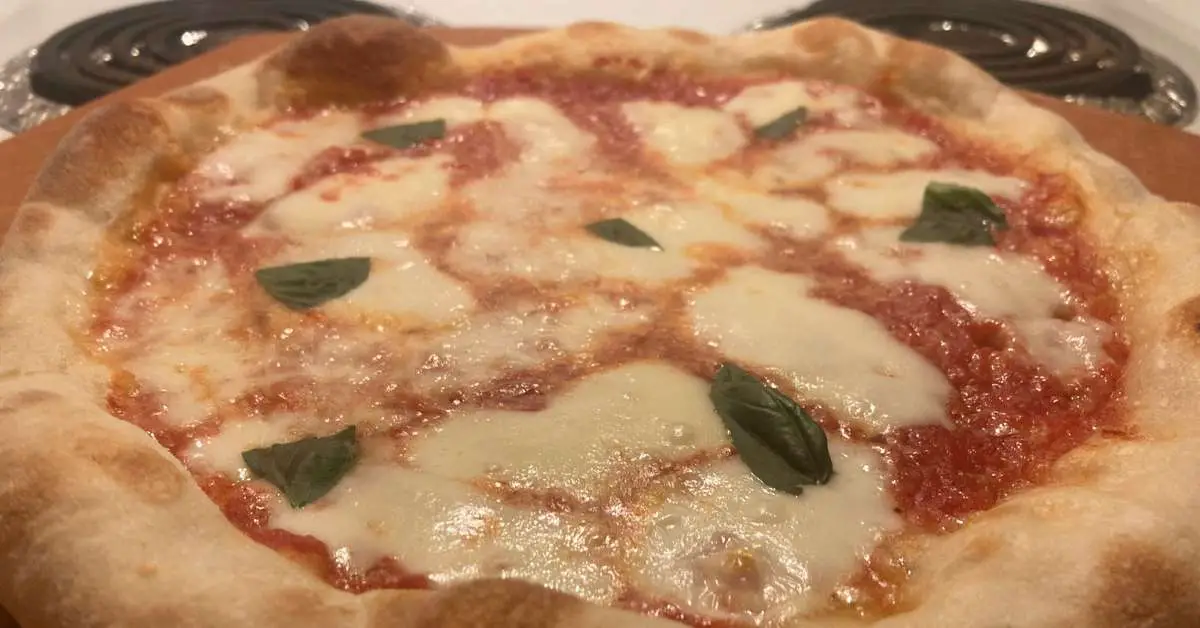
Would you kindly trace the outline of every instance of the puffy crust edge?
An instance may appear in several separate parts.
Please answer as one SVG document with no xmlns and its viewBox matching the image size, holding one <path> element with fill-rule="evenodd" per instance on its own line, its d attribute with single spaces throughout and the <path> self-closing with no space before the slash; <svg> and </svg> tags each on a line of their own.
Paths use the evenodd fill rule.
<svg viewBox="0 0 1200 628">
<path fill-rule="evenodd" d="M 410 27 L 398 27 L 395 21 L 365 16 L 351 16 L 323 25 L 296 39 L 265 59 L 259 71 L 259 99 L 282 109 L 350 105 L 388 100 L 400 95 L 414 94 L 453 82 L 460 74 L 459 68 L 453 64 L 447 46 L 427 33 Z"/>
<path fill-rule="evenodd" d="M 208 626 L 251 620 L 261 625 L 476 625 L 483 620 L 521 626 L 658 625 L 660 621 L 589 605 L 522 583 L 483 581 L 430 592 L 375 592 L 356 597 L 331 589 L 233 531 L 178 464 L 142 432 L 109 418 L 99 405 L 106 376 L 90 365 L 65 330 L 78 325 L 87 305 L 77 295 L 108 223 L 121 217 L 126 206 L 240 126 L 284 108 L 336 106 L 415 94 L 492 68 L 534 65 L 566 71 L 593 71 L 597 56 L 637 62 L 608 64 L 604 71 L 639 73 L 663 66 L 701 74 L 780 72 L 884 90 L 1049 168 L 1067 171 L 1078 183 L 1088 209 L 1082 223 L 1105 253 L 1121 295 L 1133 348 L 1126 393 L 1135 436 L 1124 440 L 1096 438 L 1057 463 L 1048 484 L 1019 494 L 948 535 L 913 540 L 908 549 L 912 577 L 902 611 L 877 623 L 880 627 L 975 625 L 982 616 L 995 625 L 1183 626 L 1200 623 L 1200 531 L 1190 524 L 1200 511 L 1200 495 L 1162 480 L 1200 472 L 1200 423 L 1187 420 L 1199 400 L 1200 259 L 1191 252 L 1200 235 L 1199 209 L 1154 198 L 1123 168 L 1091 149 L 1065 121 L 1028 103 L 950 52 L 896 39 L 841 20 L 817 20 L 780 30 L 720 38 L 682 30 L 643 31 L 606 23 L 588 23 L 516 38 L 485 48 L 450 48 L 400 22 L 358 17 L 326 22 L 264 59 L 167 97 L 114 106 L 89 118 L 68 135 L 39 175 L 0 253 L 0 337 L 22 357 L 0 374 L 0 446 L 15 472 L 0 485 L 0 602 L 29 626 L 97 624 Z M 170 531 L 183 528 L 206 537 L 203 547 L 191 547 Z M 203 570 L 181 568 L 194 559 Z"/>
</svg>

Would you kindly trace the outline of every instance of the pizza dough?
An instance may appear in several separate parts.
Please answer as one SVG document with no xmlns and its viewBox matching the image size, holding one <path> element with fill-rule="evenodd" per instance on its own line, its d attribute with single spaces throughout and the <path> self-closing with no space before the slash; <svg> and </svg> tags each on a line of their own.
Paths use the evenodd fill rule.
<svg viewBox="0 0 1200 628">
<path fill-rule="evenodd" d="M 265 59 L 156 100 L 113 106 L 79 124 L 43 169 L 0 252 L 0 446 L 11 472 L 0 490 L 0 603 L 27 625 L 671 625 L 666 620 L 810 625 L 1178 626 L 1200 623 L 1197 500 L 1185 483 L 1200 464 L 1190 413 L 1196 402 L 1195 209 L 1152 199 L 1128 173 L 1087 147 L 1069 127 L 948 53 L 830 19 L 730 38 L 587 23 L 477 49 L 453 49 L 397 21 L 353 17 L 321 25 Z M 802 414 L 813 459 L 772 475 L 770 454 L 752 454 L 745 419 L 725 417 L 713 379 L 719 364 L 745 366 L 771 416 Z M 925 223 L 965 207 L 983 216 L 958 240 Z M 299 471 L 287 461 L 320 460 L 320 472 Z"/>
</svg>

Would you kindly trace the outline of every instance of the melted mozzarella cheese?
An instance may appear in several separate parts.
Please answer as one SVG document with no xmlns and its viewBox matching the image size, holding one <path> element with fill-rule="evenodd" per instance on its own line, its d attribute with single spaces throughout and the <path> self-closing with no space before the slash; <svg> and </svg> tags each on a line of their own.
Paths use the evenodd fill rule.
<svg viewBox="0 0 1200 628">
<path fill-rule="evenodd" d="M 683 480 L 684 491 L 653 500 L 657 510 L 640 534 L 645 540 L 636 553 L 632 571 L 640 589 L 659 595 L 688 609 L 710 615 L 730 614 L 754 617 L 778 617 L 813 606 L 819 607 L 839 581 L 861 564 L 883 532 L 900 524 L 886 494 L 883 464 L 869 448 L 832 439 L 830 451 L 836 473 L 828 485 L 806 487 L 802 496 L 792 496 L 764 487 L 739 460 L 728 460 L 688 474 Z"/>
<path fill-rule="evenodd" d="M 446 166 L 449 160 L 444 155 L 418 159 L 398 158 L 385 160 L 373 165 L 371 172 L 335 174 L 322 180 L 308 188 L 280 199 L 261 214 L 250 229 L 294 235 L 310 234 L 323 235 L 339 229 L 368 229 L 395 226 L 439 205 L 447 194 L 449 178 Z"/>
<path fill-rule="evenodd" d="M 595 137 L 579 128 L 555 106 L 541 99 L 526 97 L 507 98 L 487 105 L 477 100 L 459 97 L 445 97 L 417 103 L 396 114 L 381 118 L 378 125 L 401 124 L 427 120 L 444 119 L 449 127 L 486 120 L 498 122 L 504 127 L 506 135 L 522 148 L 521 164 L 528 166 L 532 164 L 543 165 L 560 160 L 583 160 L 595 141 Z"/>
<path fill-rule="evenodd" d="M 503 126 L 506 135 L 521 147 L 519 159 L 491 176 L 471 182 L 460 191 L 483 220 L 520 224 L 527 228 L 543 225 L 577 224 L 589 208 L 599 203 L 610 202 L 617 193 L 609 193 L 600 198 L 595 194 L 554 186 L 565 167 L 574 173 L 586 172 L 595 138 L 582 130 L 551 105 L 532 99 L 511 99 L 497 102 L 489 108 L 489 117 Z"/>
<path fill-rule="evenodd" d="M 705 245 L 745 251 L 759 248 L 761 241 L 714 205 L 680 202 L 654 204 L 630 208 L 620 216 L 659 242 L 662 248 L 630 247 L 607 241 L 591 233 L 581 224 L 569 224 L 554 230 L 537 229 L 532 226 L 479 221 L 462 227 L 451 255 L 452 263 L 468 272 L 486 275 L 504 275 L 545 282 L 565 282 L 585 280 L 595 277 L 656 283 L 687 277 L 695 266 L 706 262 Z"/>
<path fill-rule="evenodd" d="M 551 104 L 535 98 L 511 98 L 493 103 L 488 110 L 489 117 L 503 125 L 507 134 L 522 147 L 521 164 L 540 164 L 545 162 L 585 160 L 595 141 L 594 136 L 583 131 Z"/>
<path fill-rule="evenodd" d="M 714 448 L 726 442 L 726 431 L 708 399 L 706 382 L 667 365 L 640 363 L 593 375 L 558 393 L 548 408 L 540 412 L 477 411 L 456 416 L 412 444 L 413 460 L 423 470 L 442 476 L 464 479 L 485 475 L 524 487 L 563 489 L 584 500 L 595 500 L 600 493 L 632 480 L 620 476 L 640 459 L 684 457 L 700 448 Z"/>
<path fill-rule="evenodd" d="M 795 237 L 803 238 L 815 236 L 827 230 L 830 223 L 828 210 L 819 204 L 804 198 L 766 194 L 745 190 L 708 180 L 700 180 L 695 185 L 696 193 L 705 200 L 719 204 L 733 212 L 741 219 L 747 222 L 784 231 Z"/>
<path fill-rule="evenodd" d="M 523 369 L 533 368 L 550 361 L 587 360 L 598 343 L 609 335 L 645 324 L 650 320 L 647 310 L 620 307 L 597 297 L 587 297 L 565 310 L 552 311 L 536 306 L 518 306 L 502 311 L 477 314 L 406 352 L 419 366 L 410 383 L 418 390 L 444 393 L 471 387 Z"/>
<path fill-rule="evenodd" d="M 604 604 L 621 593 L 617 573 L 631 574 L 641 589 L 699 611 L 737 612 L 740 608 L 712 604 L 739 585 L 726 568 L 728 560 L 752 551 L 755 564 L 738 566 L 757 570 L 768 587 L 755 587 L 752 603 L 796 603 L 797 596 L 820 599 L 859 561 L 882 532 L 898 523 L 885 493 L 881 465 L 869 448 L 833 441 L 831 452 L 837 472 L 829 486 L 809 488 L 801 499 L 765 488 L 736 458 L 674 473 L 634 490 L 630 482 L 644 483 L 656 460 L 678 459 L 728 443 L 726 433 L 707 398 L 707 383 L 672 367 L 647 361 L 587 377 L 559 395 L 548 408 L 535 412 L 468 411 L 450 416 L 410 444 L 415 470 L 366 459 L 323 499 L 303 509 L 291 509 L 280 500 L 272 507 L 272 525 L 324 540 L 341 560 L 362 569 L 383 556 L 395 556 L 408 568 L 444 582 L 489 576 L 524 578 Z M 561 495 L 578 506 L 549 511 L 538 502 Z M 493 486 L 490 496 L 479 488 Z"/>
<path fill-rule="evenodd" d="M 977 171 L 955 170 L 911 170 L 885 174 L 849 174 L 836 177 L 825 184 L 829 205 L 839 211 L 869 219 L 915 218 L 920 212 L 924 190 L 930 182 L 951 183 L 975 188 L 989 195 L 1017 199 L 1023 194 L 1026 184 L 1019 179 L 999 176 Z"/>
<path fill-rule="evenodd" d="M 263 201 L 279 196 L 288 191 L 291 180 L 307 162 L 327 148 L 354 143 L 360 131 L 359 123 L 352 114 L 338 112 L 326 112 L 310 119 L 279 123 L 270 127 L 243 133 L 205 157 L 195 172 L 207 181 L 217 183 L 218 187 L 204 190 L 205 198 L 216 200 Z"/>
<path fill-rule="evenodd" d="M 752 250 L 762 245 L 758 238 L 744 229 L 738 222 L 728 219 L 719 207 L 704 203 L 677 202 L 673 203 L 658 203 L 633 210 L 622 217 L 652 237 L 666 250 L 686 251 L 690 246 L 708 244 L 721 244 L 735 249 Z"/>
<path fill-rule="evenodd" d="M 815 89 L 800 81 L 781 81 L 747 87 L 723 106 L 725 110 L 742 116 L 754 127 L 769 123 L 782 115 L 802 106 L 811 112 L 823 113 L 831 111 L 842 124 L 851 124 L 862 121 L 865 116 L 858 93 L 848 88 L 821 85 Z"/>
<path fill-rule="evenodd" d="M 496 223 L 520 224 L 529 228 L 558 227 L 583 223 L 589 209 L 597 203 L 587 195 L 568 191 L 548 189 L 553 170 L 528 164 L 520 164 L 509 168 L 497 175 L 473 182 L 462 190 L 463 196 L 469 201 L 481 220 Z"/>
<path fill-rule="evenodd" d="M 396 556 L 406 567 L 442 583 L 490 576 L 525 579 L 579 595 L 598 603 L 611 602 L 619 592 L 615 570 L 593 559 L 603 538 L 586 523 L 565 514 L 511 507 L 481 494 L 468 483 L 399 467 L 387 461 L 362 461 L 326 498 L 302 509 L 292 509 L 280 500 L 271 511 L 271 524 L 298 534 L 310 535 L 325 541 L 340 559 L 362 570 L 383 556 Z"/>
<path fill-rule="evenodd" d="M 619 305 L 594 297 L 585 297 L 581 302 L 566 310 L 558 313 L 553 319 L 555 324 L 551 338 L 555 345 L 568 355 L 574 355 L 586 358 L 590 352 L 594 350 L 596 343 L 611 333 L 624 331 L 651 322 L 651 311 L 646 307 L 634 307 L 627 304 Z"/>
<path fill-rule="evenodd" d="M 451 257 L 454 264 L 467 271 L 487 276 L 513 276 L 533 281 L 561 283 L 600 277 L 648 282 L 660 282 L 687 277 L 691 272 L 693 262 L 681 251 L 673 251 L 628 247 L 605 241 L 586 232 L 581 226 L 569 232 L 529 233 L 528 229 L 497 224 L 477 223 L 462 228 Z M 520 251 L 520 255 L 513 255 L 514 250 Z"/>
<path fill-rule="evenodd" d="M 724 281 L 693 298 L 690 315 L 696 336 L 732 360 L 771 370 L 787 378 L 802 396 L 829 406 L 845 419 L 872 433 L 882 433 L 892 427 L 946 422 L 945 405 L 951 389 L 943 374 L 911 349 L 891 337 L 883 326 L 863 313 L 834 306 L 807 295 L 810 283 L 805 277 L 781 274 L 749 266 L 730 272 Z"/>
<path fill-rule="evenodd" d="M 964 308 L 983 317 L 1007 321 L 1034 357 L 1056 375 L 1065 377 L 1091 371 L 1108 360 L 1102 345 L 1110 333 L 1106 325 L 1094 320 L 1066 321 L 1055 317 L 1066 305 L 1065 289 L 1046 273 L 1037 261 L 1015 254 L 982 247 L 957 246 L 938 243 L 904 243 L 899 241 L 900 229 L 874 229 L 835 240 L 834 244 L 851 261 L 863 267 L 876 279 L 884 282 L 910 280 L 942 287 L 949 291 Z"/>
<path fill-rule="evenodd" d="M 732 115 L 718 110 L 695 107 L 685 107 L 671 103 L 659 102 L 635 102 L 622 105 L 624 115 L 649 148 L 663 156 L 670 163 L 682 166 L 697 166 L 720 160 L 730 156 L 742 148 L 747 140 L 744 132 Z"/>
<path fill-rule="evenodd" d="M 322 305 L 321 310 L 333 315 L 355 317 L 364 322 L 380 322 L 380 317 L 386 317 L 390 329 L 410 329 L 444 324 L 463 316 L 474 304 L 473 298 L 464 286 L 438 270 L 423 253 L 413 247 L 406 236 L 399 233 L 374 232 L 303 240 L 271 260 L 270 266 L 326 259 L 363 256 L 371 258 L 371 271 L 366 281 L 346 295 Z"/>
<path fill-rule="evenodd" d="M 808 136 L 800 144 L 818 153 L 831 152 L 840 154 L 857 163 L 880 167 L 896 165 L 917 160 L 930 155 L 937 150 L 937 145 L 924 138 L 895 130 L 884 129 L 880 130 L 833 130 Z"/>
<path fill-rule="evenodd" d="M 327 496 L 300 510 L 278 500 L 271 505 L 272 526 L 325 541 L 341 564 L 361 570 L 388 555 L 439 582 L 494 576 L 526 579 L 606 604 L 633 591 L 704 614 L 770 621 L 820 605 L 888 530 L 901 525 L 887 495 L 883 465 L 870 448 L 831 437 L 834 480 L 793 497 L 765 487 L 737 457 L 709 461 L 730 442 L 707 394 L 709 384 L 677 366 L 649 360 L 612 366 L 613 342 L 677 326 L 641 300 L 594 296 L 587 291 L 643 290 L 692 276 L 717 247 L 751 254 L 764 246 L 761 226 L 804 239 L 828 233 L 835 210 L 879 222 L 914 217 L 929 181 L 960 183 L 1014 199 L 1024 193 L 1023 181 L 981 172 L 916 170 L 828 177 L 846 165 L 888 169 L 921 161 L 938 148 L 926 139 L 880 126 L 869 100 L 857 91 L 815 82 L 781 81 L 747 88 L 716 110 L 655 101 L 624 104 L 622 113 L 650 151 L 674 168 L 670 186 L 605 172 L 592 157 L 598 140 L 549 101 L 521 97 L 487 103 L 459 96 L 421 101 L 373 121 L 372 127 L 442 118 L 451 126 L 494 121 L 520 150 L 520 158 L 456 189 L 450 186 L 450 156 L 394 157 L 374 164 L 371 174 L 342 173 L 285 196 L 292 176 L 325 148 L 356 142 L 360 122 L 341 112 L 245 134 L 204 161 L 199 174 L 220 185 L 206 194 L 218 199 L 275 200 L 248 230 L 270 233 L 287 246 L 270 265 L 349 256 L 370 256 L 373 270 L 364 284 L 318 310 L 342 325 L 284 323 L 266 356 L 231 339 L 240 322 L 222 275 L 207 276 L 187 299 L 159 310 L 147 341 L 156 350 L 132 358 L 130 368 L 165 405 L 172 425 L 195 424 L 224 403 L 281 375 L 322 382 L 318 410 L 226 421 L 220 434 L 191 444 L 187 463 L 247 480 L 242 451 L 311 435 L 316 427 L 381 422 L 377 398 L 353 399 L 368 384 L 387 382 L 389 389 L 455 400 L 455 406 L 413 433 L 398 461 L 392 447 L 365 447 L 361 461 Z M 743 266 L 730 268 L 715 285 L 686 294 L 691 337 L 730 360 L 771 375 L 871 436 L 902 426 L 946 423 L 945 408 L 952 389 L 941 372 L 869 316 L 814 298 L 811 279 Z M 993 250 L 926 245 L 897 249 L 894 228 L 836 239 L 844 255 L 881 281 L 912 280 L 944 286 L 975 312 L 1004 319 L 1034 357 L 1059 374 L 1093 369 L 1102 362 L 1107 329 L 1098 323 L 1054 320 L 1063 290 L 1033 262 Z M 750 142 L 745 127 L 764 124 L 798 107 L 871 128 L 818 130 L 762 150 L 751 174 L 720 172 L 736 183 L 695 180 L 696 169 L 732 157 Z M 528 369 L 589 368 L 589 374 L 545 393 L 545 408 L 517 412 L 456 405 Z M 408 233 L 446 207 L 465 219 L 447 228 L 451 247 L 437 263 L 411 243 Z M 599 217 L 625 218 L 663 244 L 661 250 L 624 247 L 591 235 L 583 226 Z M 531 284 L 552 300 L 474 302 L 471 286 Z M 823 184 L 830 206 L 770 191 Z"/>
<path fill-rule="evenodd" d="M 769 191 L 801 188 L 816 184 L 837 170 L 838 164 L 834 158 L 800 142 L 788 142 L 772 150 L 765 161 L 756 165 L 750 175 L 750 179 L 756 186 Z"/>
<path fill-rule="evenodd" d="M 839 238 L 834 244 L 851 261 L 865 268 L 878 280 L 886 282 L 910 279 L 947 288 L 967 310 L 992 318 L 1022 318 L 1049 317 L 1065 303 L 1064 289 L 1046 273 L 1036 261 L 1016 254 L 998 251 L 989 247 L 960 246 L 937 243 L 902 243 L 899 239 L 901 229 L 880 229 L 866 231 L 858 235 Z"/>
<path fill-rule="evenodd" d="M 1017 334 L 1023 341 L 1032 356 L 1057 376 L 1067 378 L 1094 371 L 1112 360 L 1104 350 L 1104 344 L 1112 335 L 1112 329 L 1102 322 L 1088 319 L 1067 321 L 1051 319 L 1018 320 L 1014 325 Z"/>
<path fill-rule="evenodd" d="M 381 117 L 373 127 L 378 128 L 394 125 L 415 123 L 421 121 L 444 120 L 448 128 L 483 120 L 485 116 L 485 105 L 477 99 L 461 97 L 440 97 L 418 102 L 404 109 L 397 114 Z"/>
<path fill-rule="evenodd" d="M 210 263 L 195 280 L 195 288 L 184 297 L 138 316 L 150 325 L 142 337 L 153 350 L 137 352 L 127 364 L 127 369 L 135 376 L 145 392 L 151 393 L 162 406 L 164 419 L 174 426 L 191 425 L 212 415 L 218 407 L 235 399 L 247 381 L 252 380 L 256 371 L 256 359 L 249 346 L 234 340 L 231 333 L 241 326 L 235 295 L 226 278 L 224 269 L 218 263 Z M 164 276 L 155 281 L 189 283 L 186 278 Z"/>
<path fill-rule="evenodd" d="M 854 163 L 879 167 L 899 165 L 917 160 L 936 151 L 937 146 L 924 138 L 893 130 L 831 130 L 808 135 L 774 148 L 763 162 L 756 165 L 750 178 L 758 184 L 768 189 L 794 188 L 812 185 L 826 178 L 839 168 L 839 158 Z"/>
<path fill-rule="evenodd" d="M 280 415 L 274 415 L 268 420 L 246 418 L 223 423 L 218 434 L 206 439 L 198 439 L 191 444 L 186 453 L 189 465 L 204 467 L 240 480 L 249 480 L 252 476 L 242 457 L 242 453 L 248 450 L 296 440 L 312 435 L 293 430 L 291 426 L 294 422 Z"/>
</svg>

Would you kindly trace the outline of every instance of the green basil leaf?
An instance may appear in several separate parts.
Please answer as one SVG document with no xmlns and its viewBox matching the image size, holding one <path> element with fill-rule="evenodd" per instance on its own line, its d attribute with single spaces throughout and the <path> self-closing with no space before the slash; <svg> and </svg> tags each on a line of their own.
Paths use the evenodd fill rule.
<svg viewBox="0 0 1200 628">
<path fill-rule="evenodd" d="M 995 246 L 994 230 L 1004 230 L 1008 228 L 1006 216 L 988 195 L 976 189 L 955 184 L 930 182 L 924 192 L 921 212 L 916 221 L 901 233 L 900 240 L 910 242 L 937 242 L 969 246 Z"/>
<path fill-rule="evenodd" d="M 375 129 L 362 133 L 362 137 L 373 142 L 384 144 L 400 150 L 409 148 L 428 140 L 444 138 L 446 130 L 446 124 L 444 119 L 437 119 L 424 121 Z"/>
<path fill-rule="evenodd" d="M 368 278 L 370 270 L 370 257 L 353 257 L 324 260 L 272 267 L 261 268 L 255 272 L 256 281 L 273 298 L 292 310 L 304 310 L 316 307 L 330 300 L 343 296 L 359 286 Z"/>
<path fill-rule="evenodd" d="M 788 112 L 769 122 L 754 129 L 755 136 L 762 139 L 775 140 L 785 139 L 794 133 L 796 129 L 807 120 L 807 109 L 802 106 Z"/>
<path fill-rule="evenodd" d="M 249 450 L 242 453 L 242 458 L 249 469 L 257 476 L 269 482 L 281 490 L 292 507 L 301 508 L 315 501 L 330 491 L 357 462 L 358 454 L 355 426 L 350 426 L 332 435 L 324 437 L 312 437 L 289 443 L 276 444 L 269 447 Z"/>
<path fill-rule="evenodd" d="M 826 434 L 806 411 L 789 398 L 734 364 L 722 364 L 710 387 L 709 395 L 715 409 L 729 431 L 734 446 L 747 467 L 765 484 L 778 490 L 797 495 L 802 493 L 802 485 L 825 484 L 832 478 L 833 470 Z"/>
<path fill-rule="evenodd" d="M 616 218 L 592 223 L 585 226 L 588 231 L 604 240 L 628 247 L 662 249 L 661 245 L 650 236 L 624 219 Z"/>
</svg>

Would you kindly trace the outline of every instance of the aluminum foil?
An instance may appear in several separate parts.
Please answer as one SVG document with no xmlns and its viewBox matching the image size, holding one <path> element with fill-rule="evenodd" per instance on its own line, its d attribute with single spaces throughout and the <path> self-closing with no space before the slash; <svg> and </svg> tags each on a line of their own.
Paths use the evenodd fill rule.
<svg viewBox="0 0 1200 628">
<path fill-rule="evenodd" d="M 0 129 L 15 134 L 23 132 L 48 120 L 61 116 L 70 110 L 69 106 L 52 102 L 35 94 L 30 86 L 30 70 L 32 62 L 37 53 L 36 48 L 31 48 L 5 62 L 0 68 Z M 440 26 L 442 22 L 423 13 L 411 6 L 389 7 L 398 17 L 418 26 Z"/>
<path fill-rule="evenodd" d="M 1187 127 L 1196 121 L 1200 103 L 1195 85 L 1184 72 L 1168 59 L 1142 48 L 1142 66 L 1150 75 L 1154 85 L 1154 92 L 1148 97 L 1140 101 L 1124 98 L 1104 98 L 1080 95 L 1064 97 L 1065 101 L 1094 106 L 1121 113 L 1141 116 L 1154 122 L 1179 127 Z"/>
<path fill-rule="evenodd" d="M 1101 97 L 1085 95 L 1067 95 L 1061 99 L 1068 102 L 1096 107 L 1123 114 L 1139 116 L 1160 124 L 1184 128 L 1195 122 L 1200 112 L 1200 100 L 1196 86 L 1187 74 L 1173 62 L 1139 44 L 1141 52 L 1140 68 L 1149 74 L 1154 86 L 1154 92 L 1142 100 L 1118 97 Z M 742 32 L 765 30 L 785 26 L 794 22 L 796 9 L 756 19 L 742 28 Z"/>
<path fill-rule="evenodd" d="M 67 106 L 51 102 L 34 94 L 29 81 L 30 67 L 33 59 L 37 53 L 36 49 L 30 48 L 0 66 L 0 128 L 14 134 L 22 132 L 50 119 L 60 116 L 71 109 Z"/>
</svg>

